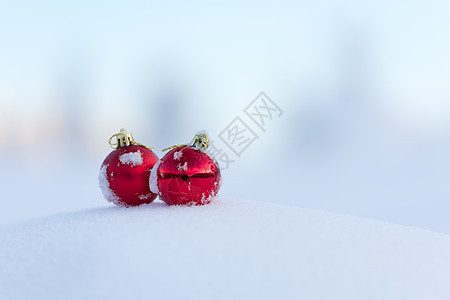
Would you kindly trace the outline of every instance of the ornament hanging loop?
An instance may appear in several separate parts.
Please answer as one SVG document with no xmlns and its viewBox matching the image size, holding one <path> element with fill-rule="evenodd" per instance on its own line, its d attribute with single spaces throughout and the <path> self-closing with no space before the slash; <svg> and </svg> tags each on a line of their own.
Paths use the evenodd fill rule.
<svg viewBox="0 0 450 300">
<path fill-rule="evenodd" d="M 129 146 L 134 143 L 134 141 L 132 135 L 123 128 L 122 128 L 119 133 L 114 134 L 108 141 L 110 145 L 113 149 L 121 148 L 122 147 Z M 115 143 L 113 140 L 115 137 Z"/>
<path fill-rule="evenodd" d="M 135 142 L 131 134 L 132 133 L 127 132 L 124 128 L 122 128 L 119 133 L 114 134 L 114 135 L 109 138 L 108 142 L 113 149 L 116 149 L 132 145 L 137 145 L 145 147 L 151 150 L 154 148 L 148 147 L 139 143 Z M 115 137 L 115 142 L 114 140 Z"/>
<path fill-rule="evenodd" d="M 180 145 L 175 145 L 162 149 L 162 152 L 166 152 L 165 151 L 180 147 L 187 146 L 186 144 L 182 144 Z"/>
<path fill-rule="evenodd" d="M 203 150 L 208 148 L 209 144 L 209 140 L 206 132 L 202 131 L 202 132 L 197 133 L 189 144 L 184 144 L 171 146 L 163 149 L 161 150 L 164 152 L 171 149 L 185 146 L 189 146 L 198 150 Z"/>
</svg>

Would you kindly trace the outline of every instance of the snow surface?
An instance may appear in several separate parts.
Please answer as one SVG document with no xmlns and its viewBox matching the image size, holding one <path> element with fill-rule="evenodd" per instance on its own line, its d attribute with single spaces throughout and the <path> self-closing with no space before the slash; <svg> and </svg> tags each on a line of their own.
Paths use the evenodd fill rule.
<svg viewBox="0 0 450 300">
<path fill-rule="evenodd" d="M 167 206 L 160 202 L 133 208 L 107 207 L 61 215 L 0 229 L 0 299 L 450 299 L 450 293 L 450 237 L 420 229 L 365 219 L 271 204 L 230 200 L 217 198 L 209 205 L 198 207 Z"/>
<path fill-rule="evenodd" d="M 122 164 L 128 164 L 132 166 L 137 166 L 142 165 L 143 161 L 142 153 L 139 150 L 135 152 L 130 152 L 120 155 L 119 159 Z"/>
</svg>

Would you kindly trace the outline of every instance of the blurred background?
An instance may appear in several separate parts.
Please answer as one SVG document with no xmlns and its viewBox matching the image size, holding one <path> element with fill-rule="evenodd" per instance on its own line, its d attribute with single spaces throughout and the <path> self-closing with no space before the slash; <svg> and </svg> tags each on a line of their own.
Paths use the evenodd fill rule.
<svg viewBox="0 0 450 300">
<path fill-rule="evenodd" d="M 198 130 L 207 130 L 215 144 L 235 160 L 223 173 L 221 197 L 272 202 L 360 216 L 420 227 L 450 234 L 450 83 L 450 4 L 447 0 L 393 1 L 166 1 L 10 1 L 0 0 L 0 226 L 59 213 L 110 205 L 102 197 L 97 181 L 100 165 L 111 150 L 107 139 L 123 127 L 132 132 L 136 141 L 154 147 L 157 155 L 162 156 L 161 148 L 189 141 Z M 259 136 L 238 158 L 218 136 L 238 116 Z M 264 132 L 244 114 L 244 110 L 263 90 L 284 113 L 268 121 Z"/>
</svg>

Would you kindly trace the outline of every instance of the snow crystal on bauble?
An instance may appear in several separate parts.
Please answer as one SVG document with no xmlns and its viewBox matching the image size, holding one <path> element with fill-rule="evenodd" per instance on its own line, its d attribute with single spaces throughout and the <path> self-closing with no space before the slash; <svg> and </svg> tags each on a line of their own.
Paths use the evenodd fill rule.
<svg viewBox="0 0 450 300">
<path fill-rule="evenodd" d="M 175 160 L 179 160 L 182 156 L 183 154 L 181 150 L 179 151 L 175 151 L 173 154 L 174 161 Z"/>
<path fill-rule="evenodd" d="M 109 182 L 107 178 L 107 169 L 108 165 L 103 165 L 100 171 L 98 179 L 100 188 L 101 188 L 102 193 L 106 200 L 115 204 L 118 205 L 121 203 L 120 198 L 111 190 Z"/>
<path fill-rule="evenodd" d="M 187 171 L 188 169 L 187 162 L 188 164 L 187 160 L 182 166 L 181 162 L 180 165 L 179 163 L 177 167 L 179 171 Z"/>
<path fill-rule="evenodd" d="M 119 157 L 120 162 L 123 164 L 128 164 L 132 166 L 135 166 L 142 165 L 143 161 L 142 153 L 139 150 L 135 152 L 131 152 L 123 154 Z"/>
<path fill-rule="evenodd" d="M 158 169 L 161 162 L 161 160 L 158 160 L 158 161 L 153 167 L 150 174 L 149 183 L 150 189 L 153 193 L 158 194 L 159 194 L 158 181 Z"/>
</svg>

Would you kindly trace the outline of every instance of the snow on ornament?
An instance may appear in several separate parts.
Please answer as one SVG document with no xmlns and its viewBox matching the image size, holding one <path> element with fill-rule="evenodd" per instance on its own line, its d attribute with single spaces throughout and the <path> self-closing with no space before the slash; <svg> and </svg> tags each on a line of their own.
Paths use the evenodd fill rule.
<svg viewBox="0 0 450 300">
<path fill-rule="evenodd" d="M 148 184 L 151 171 L 154 166 L 158 161 L 158 158 L 151 149 L 134 141 L 131 134 L 121 128 L 121 131 L 110 138 L 109 143 L 114 150 L 106 157 L 101 166 L 99 177 L 99 184 L 104 196 L 108 201 L 120 206 L 135 206 L 147 203 L 151 203 L 158 195 L 150 190 Z"/>
<path fill-rule="evenodd" d="M 221 183 L 221 174 L 218 164 L 204 151 L 208 148 L 209 142 L 206 132 L 197 133 L 189 145 L 178 145 L 163 149 L 163 151 L 170 150 L 155 166 L 151 172 L 150 181 L 150 189 L 155 193 L 157 193 L 164 202 L 169 205 L 203 205 L 212 201 L 219 191 Z"/>
</svg>

